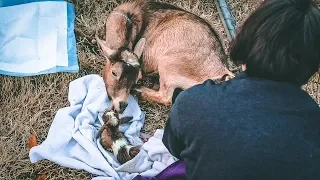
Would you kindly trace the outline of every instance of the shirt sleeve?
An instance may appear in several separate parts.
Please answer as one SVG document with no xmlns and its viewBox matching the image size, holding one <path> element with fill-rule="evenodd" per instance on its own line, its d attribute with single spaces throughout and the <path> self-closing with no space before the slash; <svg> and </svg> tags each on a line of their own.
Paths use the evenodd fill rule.
<svg viewBox="0 0 320 180">
<path fill-rule="evenodd" d="M 181 95 L 179 95 L 176 100 L 176 101 L 173 105 L 170 111 L 168 120 L 167 121 L 164 131 L 163 139 L 162 140 L 164 144 L 169 151 L 172 155 L 179 159 L 181 159 L 181 158 L 180 154 L 185 147 L 183 140 L 181 137 L 181 128 L 179 128 L 179 103 L 181 100 Z"/>
</svg>

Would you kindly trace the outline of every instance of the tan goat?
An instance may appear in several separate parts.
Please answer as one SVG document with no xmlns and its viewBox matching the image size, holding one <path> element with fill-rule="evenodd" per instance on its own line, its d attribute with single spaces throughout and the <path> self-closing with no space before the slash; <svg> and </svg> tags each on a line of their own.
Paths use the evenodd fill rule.
<svg viewBox="0 0 320 180">
<path fill-rule="evenodd" d="M 137 89 L 146 100 L 169 105 L 172 103 L 172 96 L 175 88 L 186 89 L 203 82 L 208 79 L 219 79 L 223 77 L 231 78 L 234 75 L 224 66 L 223 62 L 226 62 L 227 57 L 220 40 L 217 34 L 207 21 L 191 13 L 172 5 L 156 2 L 148 2 L 141 0 L 131 2 L 122 4 L 117 7 L 108 15 L 106 23 L 106 41 L 101 40 L 96 33 L 97 42 L 107 57 L 107 60 L 103 75 L 108 94 L 112 101 L 113 108 L 120 113 L 124 111 L 127 106 L 127 101 L 130 90 L 135 83 L 144 75 L 148 75 L 158 73 L 160 77 L 160 88 L 158 91 L 144 87 Z"/>
</svg>

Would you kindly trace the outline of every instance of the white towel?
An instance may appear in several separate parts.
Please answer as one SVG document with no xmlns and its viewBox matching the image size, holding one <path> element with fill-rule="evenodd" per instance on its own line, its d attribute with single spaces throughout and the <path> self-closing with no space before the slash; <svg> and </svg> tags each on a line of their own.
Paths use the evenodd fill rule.
<svg viewBox="0 0 320 180">
<path fill-rule="evenodd" d="M 171 164 L 176 160 L 168 151 L 162 143 L 163 130 L 158 130 L 152 138 L 142 146 L 140 153 L 132 160 L 120 166 L 113 154 L 104 150 L 96 136 L 103 122 L 101 117 L 105 109 L 109 107 L 109 102 L 103 79 L 97 75 L 87 75 L 70 83 L 68 100 L 71 106 L 60 109 L 57 113 L 51 126 L 46 140 L 41 144 L 32 148 L 29 154 L 32 163 L 45 159 L 49 160 L 63 166 L 72 168 L 85 170 L 97 176 L 93 179 L 131 179 L 139 174 L 146 176 L 154 176 Z M 129 105 L 122 116 L 133 116 L 133 120 L 129 124 L 125 124 L 120 127 L 121 131 L 125 132 L 125 135 L 133 145 L 142 145 L 143 143 L 139 137 L 141 129 L 144 123 L 145 115 L 141 110 L 133 97 L 129 95 Z"/>
</svg>

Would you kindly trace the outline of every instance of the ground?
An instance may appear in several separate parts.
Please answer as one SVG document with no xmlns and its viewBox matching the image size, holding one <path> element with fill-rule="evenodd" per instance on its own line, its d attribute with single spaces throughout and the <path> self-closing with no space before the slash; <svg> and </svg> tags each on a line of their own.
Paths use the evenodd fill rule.
<svg viewBox="0 0 320 180">
<path fill-rule="evenodd" d="M 38 173 L 45 172 L 49 179 L 91 179 L 92 175 L 84 171 L 74 170 L 62 167 L 48 161 L 43 161 L 31 165 L 28 154 L 28 139 L 32 133 L 35 133 L 39 144 L 45 139 L 51 123 L 58 109 L 68 106 L 67 97 L 69 82 L 77 78 L 90 74 L 100 74 L 104 64 L 104 59 L 98 52 L 97 46 L 94 40 L 94 33 L 96 29 L 102 25 L 103 19 L 112 8 L 124 1 L 114 0 L 71 0 L 76 9 L 76 24 L 75 29 L 80 67 L 80 72 L 75 74 L 67 73 L 60 73 L 23 78 L 11 77 L 0 75 L 0 179 L 34 179 Z M 198 1 L 194 0 L 166 0 L 169 2 L 177 5 L 195 13 L 209 20 L 224 38 L 223 28 L 221 23 L 215 6 L 211 0 L 202 0 Z M 163 127 L 166 120 L 169 108 L 156 104 L 152 104 L 138 100 L 143 110 L 147 113 L 146 121 L 143 131 L 151 134 L 157 129 Z M 242 23 L 245 19 L 259 4 L 257 0 L 229 0 L 233 14 L 238 25 Z M 310 82 L 306 87 L 307 91 L 320 103 L 319 73 Z"/>
</svg>

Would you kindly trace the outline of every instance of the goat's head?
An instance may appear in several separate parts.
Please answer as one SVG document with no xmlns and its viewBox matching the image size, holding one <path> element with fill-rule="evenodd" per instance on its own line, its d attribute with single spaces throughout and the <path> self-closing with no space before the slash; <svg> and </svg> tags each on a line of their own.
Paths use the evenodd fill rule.
<svg viewBox="0 0 320 180">
<path fill-rule="evenodd" d="M 103 77 L 111 104 L 112 109 L 113 109 L 119 113 L 123 113 L 126 108 L 128 104 L 128 97 L 131 89 L 133 85 L 137 83 L 137 82 L 141 77 L 141 69 L 139 59 L 141 57 L 145 44 L 146 40 L 143 38 L 139 40 L 132 52 L 129 48 L 123 47 L 116 49 L 112 49 L 108 47 L 106 42 L 100 39 L 96 36 L 97 41 L 99 45 L 104 53 L 106 57 L 107 61 L 103 71 Z"/>
<path fill-rule="evenodd" d="M 106 109 L 102 116 L 103 122 L 104 120 L 104 125 L 106 125 L 110 127 L 112 126 L 115 127 L 125 123 L 127 123 L 134 118 L 131 116 L 126 116 L 119 118 L 119 114 L 112 110 Z"/>
</svg>

